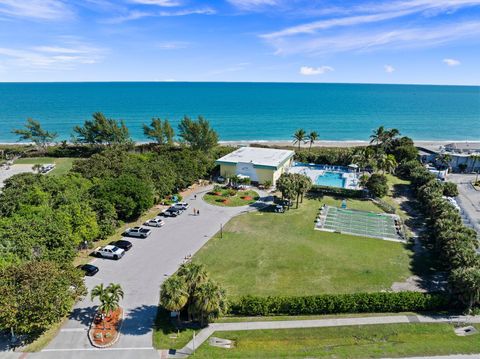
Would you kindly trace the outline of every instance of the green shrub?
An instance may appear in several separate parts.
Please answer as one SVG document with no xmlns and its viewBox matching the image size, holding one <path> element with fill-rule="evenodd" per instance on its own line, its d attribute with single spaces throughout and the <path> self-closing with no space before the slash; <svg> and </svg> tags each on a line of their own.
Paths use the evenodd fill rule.
<svg viewBox="0 0 480 359">
<path fill-rule="evenodd" d="M 448 299 L 444 295 L 436 294 L 429 294 L 417 292 L 378 292 L 374 293 L 338 294 L 328 294 L 313 296 L 283 297 L 271 297 L 245 296 L 231 305 L 230 313 L 235 315 L 250 316 L 281 315 L 304 315 L 350 313 L 387 312 L 424 311 L 438 310 L 447 308 L 449 303 Z"/>
<path fill-rule="evenodd" d="M 380 198 L 384 196 L 388 193 L 388 189 L 387 178 L 385 175 L 375 173 L 371 175 L 366 184 L 366 187 L 373 196 L 378 197 Z"/>
<path fill-rule="evenodd" d="M 443 195 L 450 197 L 455 197 L 459 195 L 457 184 L 452 182 L 445 182 L 443 186 Z"/>
<path fill-rule="evenodd" d="M 310 190 L 310 192 L 322 194 L 321 195 L 339 196 L 349 198 L 360 198 L 364 197 L 364 192 L 360 190 L 357 190 L 342 188 L 333 187 L 317 185 L 313 185 Z"/>
</svg>

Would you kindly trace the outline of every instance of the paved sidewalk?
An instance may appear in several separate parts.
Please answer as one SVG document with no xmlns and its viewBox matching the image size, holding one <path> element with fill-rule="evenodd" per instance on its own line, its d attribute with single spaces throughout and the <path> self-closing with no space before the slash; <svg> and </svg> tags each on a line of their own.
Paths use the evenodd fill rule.
<svg viewBox="0 0 480 359">
<path fill-rule="evenodd" d="M 214 323 L 202 330 L 196 335 L 195 339 L 189 342 L 185 347 L 178 351 L 178 357 L 182 357 L 191 354 L 215 332 L 222 331 L 234 331 L 253 330 L 276 329 L 309 328 L 363 325 L 386 324 L 411 323 L 461 323 L 465 322 L 472 323 L 480 323 L 480 316 L 434 316 L 412 315 L 400 315 L 398 316 L 386 316 L 343 318 L 304 320 L 279 321 L 240 322 L 228 323 Z M 480 354 L 475 357 L 480 357 Z"/>
</svg>

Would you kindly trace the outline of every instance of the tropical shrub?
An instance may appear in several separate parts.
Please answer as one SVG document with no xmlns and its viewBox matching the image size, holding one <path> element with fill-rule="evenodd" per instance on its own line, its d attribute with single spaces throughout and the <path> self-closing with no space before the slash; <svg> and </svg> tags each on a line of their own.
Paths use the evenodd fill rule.
<svg viewBox="0 0 480 359">
<path fill-rule="evenodd" d="M 260 297 L 254 296 L 246 296 L 242 297 L 231 305 L 230 313 L 236 315 L 248 316 L 273 315 L 303 315 L 347 313 L 386 312 L 425 311 L 445 309 L 449 303 L 448 299 L 444 295 L 438 294 L 428 294 L 417 292 L 379 292 L 375 293 L 337 294 L 328 294 L 312 296 L 285 297 L 277 296 Z"/>
<path fill-rule="evenodd" d="M 366 184 L 366 187 L 370 193 L 372 195 L 380 198 L 384 196 L 388 193 L 388 185 L 387 183 L 388 181 L 386 176 L 381 174 L 373 173 L 369 178 Z"/>
</svg>

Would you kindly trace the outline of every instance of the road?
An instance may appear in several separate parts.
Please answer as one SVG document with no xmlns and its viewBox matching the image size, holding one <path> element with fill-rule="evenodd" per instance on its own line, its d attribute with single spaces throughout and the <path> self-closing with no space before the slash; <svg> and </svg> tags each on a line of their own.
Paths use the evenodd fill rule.
<svg viewBox="0 0 480 359">
<path fill-rule="evenodd" d="M 475 174 L 449 174 L 448 180 L 452 182 L 457 183 L 459 192 L 459 196 L 457 197 L 457 201 L 463 211 L 463 214 L 469 222 L 479 234 L 480 236 L 480 191 L 478 191 L 473 187 L 471 183 L 475 180 L 476 176 Z"/>
<path fill-rule="evenodd" d="M 10 165 L 8 169 L 5 167 L 1 167 L 0 170 L 0 188 L 2 188 L 4 184 L 4 181 L 10 177 L 17 174 L 29 172 L 33 172 L 33 168 L 32 170 L 33 165 L 29 164 L 13 164 L 15 165 Z"/>
<path fill-rule="evenodd" d="M 243 212 L 253 210 L 264 205 L 265 197 L 251 206 L 231 208 L 209 205 L 200 198 L 208 188 L 203 188 L 203 192 L 197 192 L 197 199 L 193 199 L 194 192 L 184 200 L 190 203 L 190 208 L 177 218 L 165 218 L 166 224 L 161 228 L 152 228 L 152 234 L 146 239 L 129 238 L 133 243 L 133 247 L 121 260 L 94 259 L 93 263 L 101 269 L 94 277 L 85 277 L 88 290 L 101 283 L 107 285 L 112 282 L 121 284 L 125 294 L 121 304 L 125 312 L 120 339 L 110 351 L 93 349 L 87 337 L 87 330 L 99 301 L 93 303 L 88 296 L 76 304 L 71 315 L 52 342 L 40 353 L 33 355 L 40 358 L 94 358 L 102 352 L 102 358 L 109 352 L 115 359 L 131 357 L 134 353 L 143 358 L 158 358 L 158 354 L 152 347 L 152 326 L 156 315 L 159 298 L 159 288 L 164 279 L 175 272 L 186 256 L 196 252 L 220 229 L 220 225 L 226 223 L 233 217 Z M 192 207 L 198 209 L 201 214 L 194 216 Z"/>
</svg>

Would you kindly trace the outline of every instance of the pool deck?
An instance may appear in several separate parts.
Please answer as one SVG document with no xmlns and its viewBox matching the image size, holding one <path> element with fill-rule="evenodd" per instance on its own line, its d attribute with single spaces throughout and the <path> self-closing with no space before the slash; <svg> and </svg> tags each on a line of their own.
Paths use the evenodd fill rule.
<svg viewBox="0 0 480 359">
<path fill-rule="evenodd" d="M 359 178 L 358 173 L 350 172 L 345 167 L 337 166 L 321 165 L 309 164 L 297 163 L 289 169 L 289 173 L 296 173 L 301 174 L 307 176 L 312 180 L 313 184 L 317 184 L 317 178 L 325 175 L 326 172 L 337 173 L 342 175 L 343 185 L 332 185 L 332 187 L 351 189 L 356 190 L 360 189 L 358 180 Z"/>
</svg>

